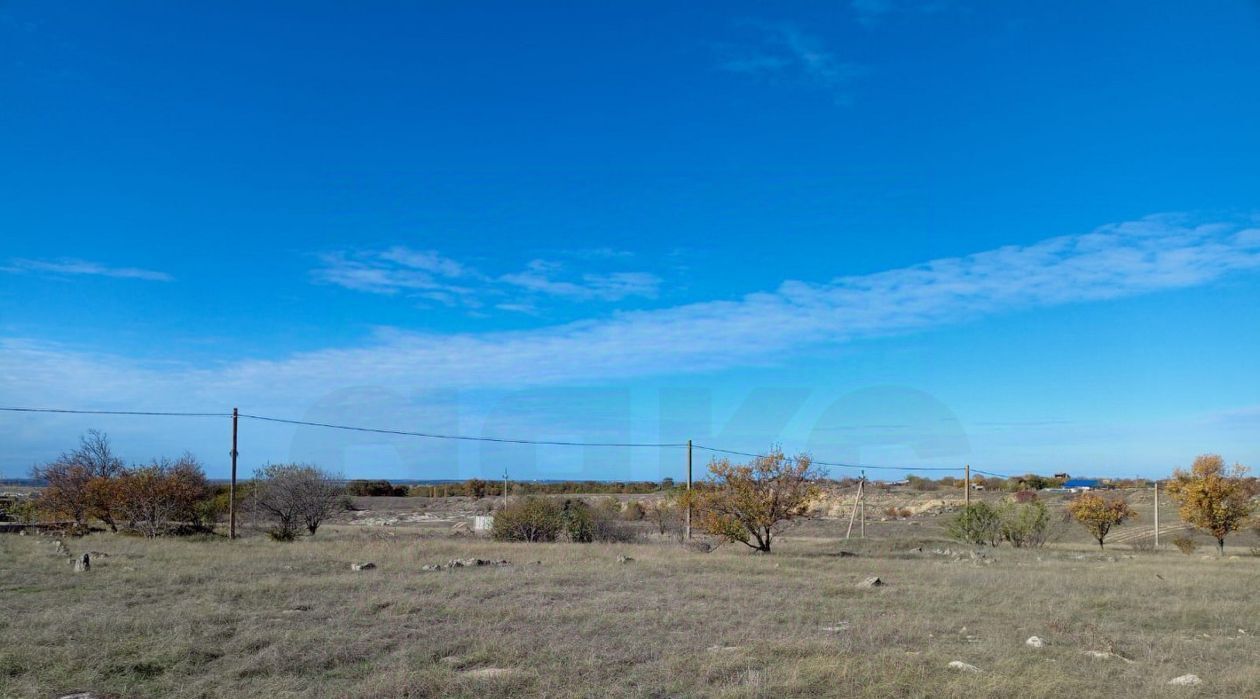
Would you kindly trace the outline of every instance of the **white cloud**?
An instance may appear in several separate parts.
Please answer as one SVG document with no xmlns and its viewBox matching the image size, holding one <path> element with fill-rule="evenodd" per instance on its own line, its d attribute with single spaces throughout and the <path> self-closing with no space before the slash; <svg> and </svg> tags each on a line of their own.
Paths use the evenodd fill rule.
<svg viewBox="0 0 1260 699">
<path fill-rule="evenodd" d="M 0 271 L 11 273 L 30 273 L 60 276 L 100 276 L 114 278 L 169 282 L 174 279 L 171 275 L 162 272 L 131 267 L 112 267 L 96 262 L 70 258 L 63 258 L 55 260 L 39 260 L 19 258 L 10 260 L 7 266 L 0 267 Z"/>
<path fill-rule="evenodd" d="M 840 277 L 827 282 L 786 281 L 773 291 L 752 293 L 738 299 L 687 304 L 663 309 L 625 312 L 531 330 L 441 334 L 382 329 L 361 346 L 328 348 L 275 359 L 226 360 L 218 363 L 152 362 L 27 339 L 0 337 L 0 405 L 112 409 L 203 410 L 238 405 L 246 412 L 298 417 L 346 390 L 377 387 L 403 395 L 447 389 L 496 390 L 625 382 L 635 377 L 692 375 L 735 367 L 790 362 L 802 349 L 934 328 L 1016 310 L 1117 298 L 1211 283 L 1227 275 L 1260 270 L 1260 228 L 1244 223 L 1197 223 L 1181 217 L 1161 216 L 1103 227 L 1087 234 L 1065 236 L 866 275 Z M 0 439 L 9 449 L 0 466 L 19 470 L 53 452 L 84 423 L 52 416 L 0 422 Z M 215 430 L 180 431 L 178 435 L 201 434 L 205 444 L 181 445 L 161 424 L 118 422 L 109 431 L 133 430 L 129 439 L 157 450 L 218 448 Z M 259 436 L 254 458 L 284 458 L 284 435 Z M 362 417 L 352 410 L 337 420 L 355 424 Z M 1225 416 L 1225 421 L 1244 422 L 1251 413 Z"/>
<path fill-rule="evenodd" d="M 523 271 L 491 277 L 433 251 L 417 251 L 398 246 L 383 251 L 337 252 L 320 255 L 321 266 L 311 272 L 316 282 L 363 292 L 390 295 L 403 294 L 449 306 L 480 308 L 491 301 L 500 310 L 535 313 L 539 296 L 575 301 L 617 301 L 632 297 L 655 298 L 662 280 L 654 274 L 642 272 L 591 272 L 571 274 L 568 265 L 548 260 L 532 260 Z M 603 249 L 580 254 L 589 260 L 622 259 L 629 254 Z"/>
<path fill-rule="evenodd" d="M 865 68 L 859 64 L 842 61 L 817 38 L 804 32 L 792 23 L 767 24 L 757 23 L 755 27 L 762 33 L 755 44 L 723 48 L 727 56 L 718 66 L 731 72 L 763 77 L 800 76 L 832 92 L 838 101 L 848 100 L 845 91 L 853 79 L 865 73 Z"/>
<path fill-rule="evenodd" d="M 1 399 L 8 404 L 118 405 L 147 406 L 176 400 L 213 405 L 257 401 L 301 405 L 337 388 L 358 385 L 440 388 L 510 388 L 592 381 L 622 381 L 635 376 L 695 373 L 750 364 L 787 361 L 798 348 L 845 342 L 936 327 L 1014 310 L 1123 297 L 1208 283 L 1233 272 L 1260 269 L 1260 242 L 1253 230 L 1237 224 L 1196 224 L 1177 217 L 1163 216 L 1103 227 L 1088 234 L 1052 238 L 1027 246 L 1012 246 L 868 275 L 841 277 L 825 283 L 786 281 L 775 291 L 752 293 L 740 299 L 687 304 L 664 309 L 629 312 L 532 330 L 445 334 L 384 330 L 363 346 L 324 349 L 275 360 L 242 360 L 215 366 L 157 366 L 30 341 L 6 339 L 0 353 Z"/>
</svg>

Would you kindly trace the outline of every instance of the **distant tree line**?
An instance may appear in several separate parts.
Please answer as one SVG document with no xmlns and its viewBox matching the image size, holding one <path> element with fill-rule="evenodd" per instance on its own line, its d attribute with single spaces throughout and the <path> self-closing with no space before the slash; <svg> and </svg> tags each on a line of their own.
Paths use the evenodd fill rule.
<svg viewBox="0 0 1260 699">
<path fill-rule="evenodd" d="M 490 497 L 502 497 L 504 493 L 504 481 L 473 478 L 462 482 L 407 485 L 396 485 L 387 480 L 350 480 L 346 486 L 346 493 L 353 496 L 467 497 L 481 498 Z M 605 481 L 585 480 L 540 482 L 532 481 L 509 481 L 508 495 L 643 494 L 650 494 L 673 489 L 675 485 L 673 478 L 666 478 L 661 481 Z"/>
</svg>

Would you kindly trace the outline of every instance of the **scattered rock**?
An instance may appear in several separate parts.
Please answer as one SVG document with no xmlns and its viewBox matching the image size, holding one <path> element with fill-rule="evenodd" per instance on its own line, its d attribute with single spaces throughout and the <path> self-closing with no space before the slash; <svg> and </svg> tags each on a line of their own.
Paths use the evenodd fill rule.
<svg viewBox="0 0 1260 699">
<path fill-rule="evenodd" d="M 463 674 L 468 677 L 480 679 L 490 679 L 503 678 L 515 674 L 515 670 L 507 668 L 486 667 L 465 671 Z"/>
<path fill-rule="evenodd" d="M 961 672 L 972 673 L 978 673 L 982 672 L 978 667 L 961 661 L 952 661 L 946 666 L 950 669 Z"/>
<path fill-rule="evenodd" d="M 1118 659 L 1126 663 L 1132 664 L 1134 661 L 1114 653 L 1106 651 L 1086 650 L 1081 653 L 1092 658 L 1101 660 Z"/>
<path fill-rule="evenodd" d="M 91 558 L 102 558 L 109 557 L 110 554 L 104 552 L 94 551 L 90 551 Z"/>
<path fill-rule="evenodd" d="M 65 556 L 70 556 L 71 554 L 68 548 L 62 540 L 56 540 L 54 543 L 55 550 L 58 555 Z"/>
<path fill-rule="evenodd" d="M 850 623 L 846 621 L 842 621 L 833 626 L 827 626 L 821 627 L 821 630 L 828 633 L 840 633 L 848 630 L 850 626 Z"/>
<path fill-rule="evenodd" d="M 61 695 L 56 699 L 103 699 L 102 695 L 97 694 L 93 692 L 88 691 L 86 692 L 73 692 L 69 694 Z"/>
<path fill-rule="evenodd" d="M 467 559 L 456 559 L 448 562 L 447 568 L 468 567 L 493 566 L 499 567 L 512 565 L 506 560 L 493 560 L 473 558 Z"/>
<path fill-rule="evenodd" d="M 1187 674 L 1175 678 L 1169 681 L 1167 684 L 1175 686 L 1198 686 L 1202 684 L 1201 678 L 1194 674 Z"/>
<path fill-rule="evenodd" d="M 1035 648 L 1042 648 L 1046 645 L 1044 640 L 1039 637 L 1034 635 L 1028 638 L 1025 643 L 1028 647 Z"/>
<path fill-rule="evenodd" d="M 618 563 L 624 564 L 629 563 L 634 561 L 634 558 L 624 555 L 620 555 L 618 558 Z"/>
<path fill-rule="evenodd" d="M 879 577 L 870 577 L 865 579 L 857 584 L 857 588 L 872 588 L 882 586 L 885 584 Z"/>
<path fill-rule="evenodd" d="M 85 552 L 79 557 L 75 559 L 74 566 L 74 572 L 78 573 L 81 572 L 89 572 L 91 565 L 91 559 L 90 554 Z"/>
<path fill-rule="evenodd" d="M 510 562 L 506 560 L 493 560 L 473 558 L 467 559 L 456 559 L 450 560 L 446 565 L 434 564 L 428 564 L 421 566 L 420 571 L 439 571 L 465 567 L 471 567 L 492 566 L 496 567 L 511 566 Z"/>
<path fill-rule="evenodd" d="M 375 564 L 371 562 L 364 562 L 362 563 L 351 563 L 350 567 L 352 571 L 362 571 L 371 570 L 376 568 Z"/>
</svg>

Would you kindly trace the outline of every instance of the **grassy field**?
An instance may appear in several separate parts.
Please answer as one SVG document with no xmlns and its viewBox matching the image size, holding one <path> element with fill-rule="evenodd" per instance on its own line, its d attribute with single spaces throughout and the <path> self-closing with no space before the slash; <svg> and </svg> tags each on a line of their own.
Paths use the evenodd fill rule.
<svg viewBox="0 0 1260 699">
<path fill-rule="evenodd" d="M 1093 552 L 1070 543 L 1038 551 L 986 550 L 987 558 L 973 559 L 970 548 L 924 537 L 840 542 L 815 526 L 787 539 L 774 555 L 756 557 L 729 545 L 707 555 L 662 542 L 631 545 L 500 544 L 468 537 L 434 537 L 395 527 L 331 527 L 312 540 L 282 545 L 257 536 L 230 543 L 222 538 L 149 540 L 103 534 L 67 541 L 72 553 L 103 551 L 87 574 L 75 574 L 47 536 L 0 536 L 0 697 L 51 697 L 77 690 L 119 697 L 733 696 L 956 697 L 999 696 L 1041 697 L 1260 696 L 1260 596 L 1260 558 L 1209 559 L 1175 553 Z M 509 559 L 514 565 L 422 572 L 420 566 L 465 557 Z M 1200 687 L 1170 687 L 1167 680 L 1190 672 L 1204 679 Z M 962 673 L 946 668 L 955 659 L 978 666 L 982 673 Z M 856 586 L 872 574 L 888 584 L 873 590 Z M 376 570 L 351 572 L 352 561 L 373 561 Z M 1047 641 L 1041 650 L 1024 645 L 1033 634 Z M 1115 653 L 1106 659 L 1090 658 L 1084 650 Z M 943 547 L 962 556 L 933 553 Z"/>
</svg>

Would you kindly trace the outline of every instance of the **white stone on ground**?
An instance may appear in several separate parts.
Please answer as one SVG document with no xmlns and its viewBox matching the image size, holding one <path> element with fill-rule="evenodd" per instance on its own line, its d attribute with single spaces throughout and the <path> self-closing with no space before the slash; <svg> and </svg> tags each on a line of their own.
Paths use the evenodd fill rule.
<svg viewBox="0 0 1260 699">
<path fill-rule="evenodd" d="M 982 671 L 979 668 L 973 665 L 960 661 L 952 661 L 946 666 L 950 669 L 962 672 L 973 673 L 978 673 Z"/>
<path fill-rule="evenodd" d="M 1180 686 L 1197 686 L 1202 684 L 1202 680 L 1195 674 L 1187 674 L 1174 678 L 1168 682 L 1169 685 Z"/>
</svg>

